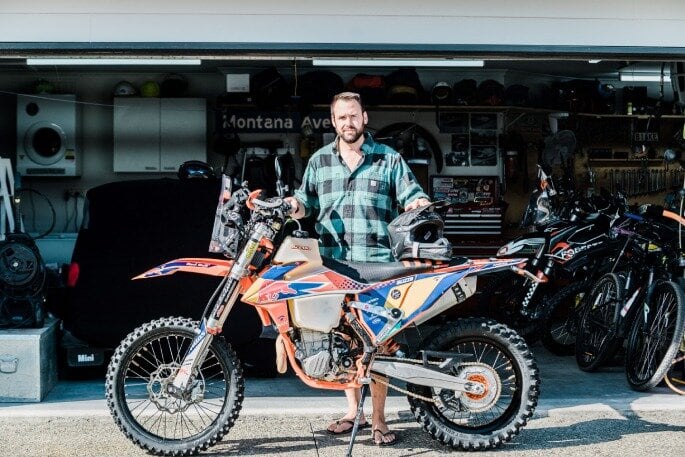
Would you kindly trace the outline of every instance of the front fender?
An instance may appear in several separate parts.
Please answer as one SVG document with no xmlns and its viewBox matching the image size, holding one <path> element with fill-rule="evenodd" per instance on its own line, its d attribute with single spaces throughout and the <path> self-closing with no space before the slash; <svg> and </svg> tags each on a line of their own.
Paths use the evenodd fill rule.
<svg viewBox="0 0 685 457">
<path fill-rule="evenodd" d="M 223 276 L 227 274 L 231 267 L 234 261 L 232 260 L 200 258 L 180 258 L 165 263 L 149 270 L 139 275 L 132 278 L 132 280 L 141 279 L 146 279 L 155 277 L 171 275 L 177 272 L 184 272 L 216 276 Z"/>
</svg>

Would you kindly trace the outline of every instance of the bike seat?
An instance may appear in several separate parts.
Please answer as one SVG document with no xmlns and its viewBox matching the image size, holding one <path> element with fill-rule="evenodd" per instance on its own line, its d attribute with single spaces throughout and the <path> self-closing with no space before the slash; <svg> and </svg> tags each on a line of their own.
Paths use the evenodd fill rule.
<svg viewBox="0 0 685 457">
<path fill-rule="evenodd" d="M 397 277 L 420 273 L 433 271 L 437 267 L 449 265 L 449 266 L 460 265 L 470 260 L 462 256 L 451 259 L 449 263 L 442 263 L 429 260 L 408 260 L 396 262 L 378 263 L 380 262 L 355 262 L 341 261 L 326 257 L 322 257 L 323 266 L 335 271 L 346 276 L 355 281 L 366 284 L 383 281 Z"/>
</svg>

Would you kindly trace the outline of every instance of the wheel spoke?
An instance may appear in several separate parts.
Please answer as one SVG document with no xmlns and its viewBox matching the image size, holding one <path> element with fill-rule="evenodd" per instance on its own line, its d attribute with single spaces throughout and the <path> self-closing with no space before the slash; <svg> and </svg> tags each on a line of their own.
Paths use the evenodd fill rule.
<svg viewBox="0 0 685 457">
<path fill-rule="evenodd" d="M 229 378 L 226 369 L 210 348 L 207 358 L 200 368 L 196 384 L 190 389 L 202 389 L 201 400 L 194 400 L 190 391 L 187 398 L 180 399 L 172 397 L 166 392 L 166 385 L 185 355 L 192 339 L 190 335 L 178 334 L 164 334 L 147 342 L 131 357 L 131 361 L 125 373 L 123 387 L 127 408 L 141 427 L 154 436 L 170 440 L 191 439 L 201 433 L 220 415 L 225 405 Z"/>
</svg>

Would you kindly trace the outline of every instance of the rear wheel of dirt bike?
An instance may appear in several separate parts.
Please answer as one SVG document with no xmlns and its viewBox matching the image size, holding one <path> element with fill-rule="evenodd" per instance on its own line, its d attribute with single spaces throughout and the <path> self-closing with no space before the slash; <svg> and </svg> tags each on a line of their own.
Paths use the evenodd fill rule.
<svg viewBox="0 0 685 457">
<path fill-rule="evenodd" d="M 512 439 L 532 416 L 538 400 L 540 379 L 538 369 L 531 353 L 524 340 L 515 332 L 504 325 L 491 320 L 469 318 L 452 323 L 433 333 L 427 340 L 428 344 L 423 349 L 427 351 L 437 351 L 443 354 L 429 355 L 428 361 L 436 368 L 446 361 L 445 352 L 456 354 L 442 371 L 461 379 L 479 382 L 486 386 L 483 394 L 460 394 L 450 390 L 411 384 L 407 385 L 409 392 L 426 398 L 422 399 L 408 396 L 411 409 L 416 419 L 433 438 L 456 449 L 469 450 L 482 450 L 495 448 Z"/>
<path fill-rule="evenodd" d="M 223 338 L 215 337 L 209 347 L 207 357 L 200 367 L 197 376 L 191 377 L 188 392 L 179 399 L 169 394 L 166 388 L 179 367 L 194 337 L 198 324 L 190 319 L 170 317 L 143 324 L 127 336 L 115 351 L 108 368 L 106 380 L 106 397 L 111 414 L 122 432 L 137 445 L 153 454 L 181 456 L 194 454 L 219 442 L 234 424 L 240 410 L 243 398 L 243 378 L 240 364 L 235 354 Z"/>
<path fill-rule="evenodd" d="M 554 295 L 546 305 L 547 309 L 543 318 L 541 338 L 541 342 L 545 348 L 556 355 L 563 356 L 573 355 L 575 351 L 575 344 L 582 302 L 585 295 L 590 291 L 591 284 L 588 280 L 569 284 Z"/>
<path fill-rule="evenodd" d="M 682 291 L 678 285 L 670 281 L 665 281 L 657 284 L 650 300 L 648 313 L 644 313 L 642 309 L 638 309 L 636 317 L 632 323 L 628 337 L 625 362 L 627 380 L 632 389 L 639 391 L 646 391 L 654 387 L 662 380 L 669 369 L 682 343 L 685 324 L 685 298 Z"/>
<path fill-rule="evenodd" d="M 624 280 L 619 274 L 609 273 L 602 276 L 592 288 L 581 313 L 575 347 L 576 362 L 581 370 L 591 372 L 597 370 L 604 362 L 614 356 L 620 345 L 621 340 L 616 333 L 615 310 L 622 300 L 624 285 Z"/>
</svg>

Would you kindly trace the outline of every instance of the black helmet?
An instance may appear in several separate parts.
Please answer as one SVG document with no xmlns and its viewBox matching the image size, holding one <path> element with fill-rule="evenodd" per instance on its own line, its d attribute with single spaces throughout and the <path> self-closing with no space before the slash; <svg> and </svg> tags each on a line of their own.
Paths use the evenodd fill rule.
<svg viewBox="0 0 685 457">
<path fill-rule="evenodd" d="M 451 85 L 443 81 L 439 81 L 432 87 L 431 94 L 431 101 L 435 104 L 451 104 L 453 97 L 453 91 Z"/>
<path fill-rule="evenodd" d="M 413 259 L 451 260 L 452 248 L 450 243 L 443 235 L 444 222 L 440 216 L 433 210 L 436 205 L 432 204 L 405 212 L 397 217 L 388 226 L 392 252 L 396 260 Z"/>
<path fill-rule="evenodd" d="M 177 175 L 179 179 L 189 179 L 200 178 L 204 179 L 216 177 L 211 167 L 206 163 L 202 161 L 194 160 L 190 160 L 192 161 L 187 161 L 180 165 Z"/>
</svg>

